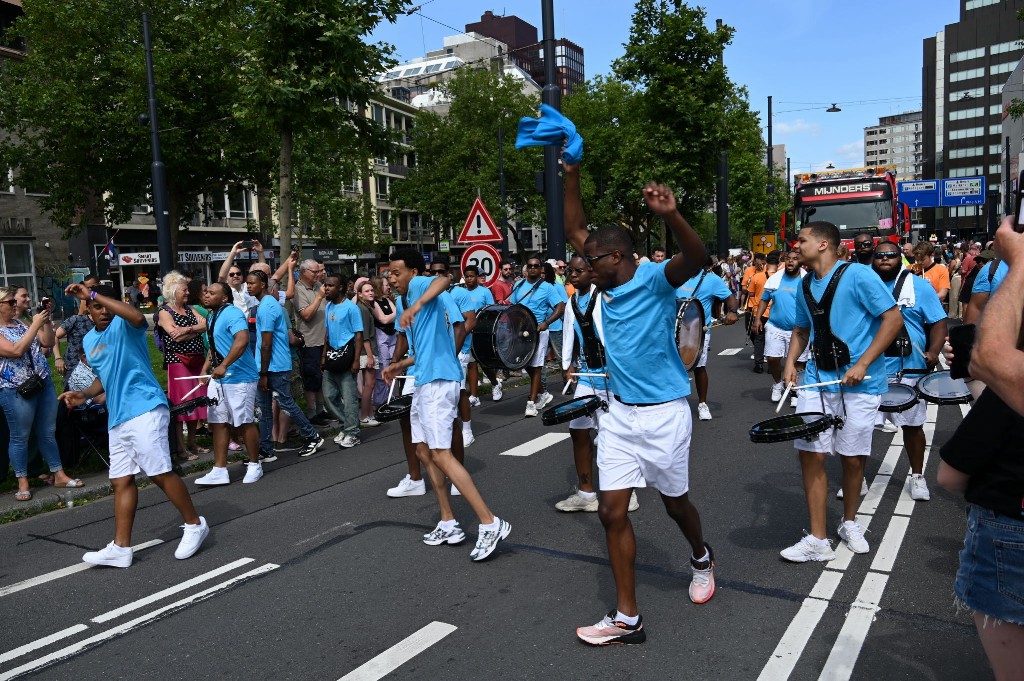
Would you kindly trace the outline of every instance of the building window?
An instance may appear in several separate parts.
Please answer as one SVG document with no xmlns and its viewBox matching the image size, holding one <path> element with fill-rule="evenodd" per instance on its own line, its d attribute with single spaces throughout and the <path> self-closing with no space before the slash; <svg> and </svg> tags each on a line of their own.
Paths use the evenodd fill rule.
<svg viewBox="0 0 1024 681">
<path fill-rule="evenodd" d="M 1003 153 L 1003 149 L 1002 145 L 990 145 L 988 153 L 991 154 L 1000 155 Z"/>
<path fill-rule="evenodd" d="M 990 86 L 989 91 L 989 95 L 1001 95 L 1003 87 L 1003 84 L 999 84 Z"/>
<path fill-rule="evenodd" d="M 434 63 L 436 64 L 431 64 L 426 67 L 424 73 L 434 73 L 440 70 L 443 64 L 439 63 Z"/>
<path fill-rule="evenodd" d="M 965 158 L 982 155 L 983 151 L 983 147 L 977 146 L 978 147 L 973 147 L 961 149 L 954 149 L 949 151 L 947 155 L 948 158 L 953 159 Z"/>
<path fill-rule="evenodd" d="M 952 121 L 963 120 L 984 115 L 984 107 L 975 107 L 977 108 L 966 109 L 955 111 L 949 111 L 949 120 Z"/>
<path fill-rule="evenodd" d="M 1014 61 L 1015 62 L 1009 62 L 997 65 L 992 67 L 991 72 L 994 75 L 1007 73 L 1012 72 L 1015 68 L 1018 62 Z"/>
<path fill-rule="evenodd" d="M 972 137 L 980 136 L 984 134 L 984 127 L 976 127 L 974 128 L 970 128 L 958 130 L 951 130 L 949 133 L 949 139 L 952 140 L 964 139 Z"/>
<path fill-rule="evenodd" d="M 226 197 L 227 201 L 228 216 L 235 219 L 254 220 L 255 216 L 253 208 L 253 197 L 251 191 L 245 187 L 240 185 L 236 185 L 228 188 Z"/>
<path fill-rule="evenodd" d="M 1002 170 L 1002 166 L 999 164 L 993 164 L 989 166 L 988 173 L 991 174 L 999 174 Z"/>
<path fill-rule="evenodd" d="M 985 68 L 975 68 L 960 71 L 952 72 L 949 78 L 949 82 L 957 82 L 968 79 L 981 77 L 985 75 Z M 992 73 L 1001 73 L 994 69 Z"/>
<path fill-rule="evenodd" d="M 988 131 L 989 134 L 1002 135 L 1002 124 L 996 124 L 989 126 Z"/>
<path fill-rule="evenodd" d="M 966 0 L 965 6 L 965 10 L 971 10 L 983 7 L 990 5 L 997 4 L 1003 0 Z"/>
<path fill-rule="evenodd" d="M 989 51 L 990 55 L 994 55 L 1024 49 L 1024 43 L 1018 39 L 990 46 Z"/>
<path fill-rule="evenodd" d="M 35 278 L 32 246 L 30 242 L 5 241 L 0 243 L 0 285 L 9 286 L 22 286 L 35 293 Z"/>
<path fill-rule="evenodd" d="M 973 88 L 973 89 L 957 91 L 950 91 L 948 97 L 948 101 L 952 102 L 961 101 L 968 101 L 975 98 L 979 98 L 983 96 L 984 92 L 983 88 Z"/>
<path fill-rule="evenodd" d="M 957 62 L 975 58 L 983 57 L 985 53 L 985 48 L 983 47 L 952 53 L 950 53 L 949 60 L 950 63 L 955 63 Z"/>
<path fill-rule="evenodd" d="M 8 169 L 6 175 L 6 182 L 0 181 L 0 193 L 14 193 L 13 174 L 13 169 Z"/>
</svg>

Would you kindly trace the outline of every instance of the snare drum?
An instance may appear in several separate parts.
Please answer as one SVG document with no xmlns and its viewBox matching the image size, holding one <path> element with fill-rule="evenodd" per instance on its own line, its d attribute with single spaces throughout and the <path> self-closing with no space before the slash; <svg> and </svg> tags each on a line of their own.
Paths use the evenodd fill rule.
<svg viewBox="0 0 1024 681">
<path fill-rule="evenodd" d="M 773 443 L 789 441 L 800 439 L 812 439 L 817 435 L 833 427 L 835 421 L 833 416 L 819 412 L 802 412 L 778 417 L 754 424 L 749 431 L 751 441 L 755 443 Z"/>
<path fill-rule="evenodd" d="M 882 395 L 878 410 L 881 412 L 892 413 L 904 412 L 912 408 L 918 402 L 919 398 L 918 392 L 912 386 L 900 383 L 889 383 L 887 392 Z"/>
<path fill-rule="evenodd" d="M 546 426 L 557 425 L 590 415 L 606 404 L 601 399 L 593 395 L 589 395 L 574 399 L 546 409 L 542 413 L 542 423 Z"/>
<path fill-rule="evenodd" d="M 965 404 L 973 400 L 973 396 L 964 380 L 951 378 L 949 370 L 930 374 L 921 378 L 917 385 L 917 389 L 923 399 L 929 402 L 941 405 Z"/>
<path fill-rule="evenodd" d="M 472 336 L 472 353 L 477 362 L 488 368 L 516 371 L 525 368 L 536 354 L 538 343 L 538 334 L 536 318 L 528 308 L 519 304 L 512 305 L 490 305 L 482 307 L 476 314 L 476 324 Z"/>
<path fill-rule="evenodd" d="M 411 393 L 396 397 L 390 401 L 380 405 L 375 412 L 375 419 L 381 423 L 393 421 L 410 412 L 413 398 Z"/>
<path fill-rule="evenodd" d="M 675 324 L 675 336 L 678 352 L 686 370 L 692 370 L 699 360 L 702 354 L 706 338 L 704 310 L 701 303 L 698 299 L 692 298 L 683 301 L 678 311 Z"/>
</svg>

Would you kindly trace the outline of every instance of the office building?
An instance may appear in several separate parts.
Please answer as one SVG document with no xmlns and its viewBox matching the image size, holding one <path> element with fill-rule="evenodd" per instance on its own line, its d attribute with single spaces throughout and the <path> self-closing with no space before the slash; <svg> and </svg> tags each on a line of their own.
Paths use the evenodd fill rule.
<svg viewBox="0 0 1024 681">
<path fill-rule="evenodd" d="M 922 128 L 922 111 L 913 111 L 895 115 L 880 117 L 878 125 L 864 128 L 864 167 L 870 167 L 891 165 L 895 166 L 898 180 L 922 179 L 923 142 L 924 134 Z"/>
</svg>

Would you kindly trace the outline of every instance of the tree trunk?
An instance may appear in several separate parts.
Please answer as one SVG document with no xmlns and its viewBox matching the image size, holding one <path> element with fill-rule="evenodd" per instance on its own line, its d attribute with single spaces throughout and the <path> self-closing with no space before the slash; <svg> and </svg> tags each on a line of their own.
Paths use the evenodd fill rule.
<svg viewBox="0 0 1024 681">
<path fill-rule="evenodd" d="M 292 195 L 291 190 L 293 143 L 293 134 L 291 128 L 287 126 L 281 131 L 281 147 L 279 161 L 279 214 L 278 212 L 280 249 L 282 261 L 291 248 Z"/>
</svg>

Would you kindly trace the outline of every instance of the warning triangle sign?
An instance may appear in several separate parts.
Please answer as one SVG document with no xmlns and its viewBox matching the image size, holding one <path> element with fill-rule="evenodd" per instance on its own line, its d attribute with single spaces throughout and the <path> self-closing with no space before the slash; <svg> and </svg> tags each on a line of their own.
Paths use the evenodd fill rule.
<svg viewBox="0 0 1024 681">
<path fill-rule="evenodd" d="M 498 241 L 502 241 L 502 236 L 495 223 L 479 196 L 474 202 L 466 221 L 457 239 L 457 243 L 464 244 Z"/>
</svg>

